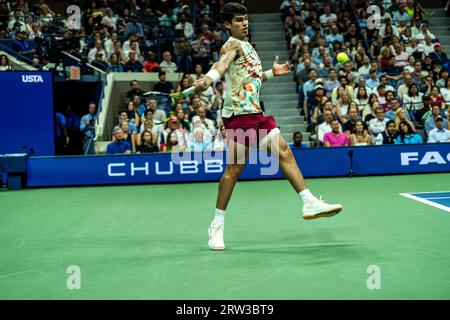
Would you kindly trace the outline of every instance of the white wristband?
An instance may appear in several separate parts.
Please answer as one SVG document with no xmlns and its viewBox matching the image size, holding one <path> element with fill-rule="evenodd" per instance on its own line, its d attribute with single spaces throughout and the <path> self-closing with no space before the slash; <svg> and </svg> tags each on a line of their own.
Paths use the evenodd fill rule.
<svg viewBox="0 0 450 320">
<path fill-rule="evenodd" d="M 220 74 L 217 70 L 213 69 L 212 69 L 204 76 L 206 76 L 212 79 L 213 84 L 214 83 L 220 80 L 221 79 L 221 75 Z"/>
<path fill-rule="evenodd" d="M 266 79 L 269 80 L 273 79 L 274 78 L 274 74 L 272 69 L 269 70 L 264 72 L 265 76 L 266 74 Z"/>
</svg>

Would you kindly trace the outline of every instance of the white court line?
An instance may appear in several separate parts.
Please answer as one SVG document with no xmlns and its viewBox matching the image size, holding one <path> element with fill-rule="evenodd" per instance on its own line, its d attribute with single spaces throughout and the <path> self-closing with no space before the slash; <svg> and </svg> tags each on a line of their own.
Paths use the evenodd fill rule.
<svg viewBox="0 0 450 320">
<path fill-rule="evenodd" d="M 409 198 L 428 205 L 438 208 L 447 212 L 450 212 L 450 208 L 446 206 L 439 204 L 436 203 L 419 197 L 412 195 L 408 193 L 401 193 L 400 195 L 404 197 Z"/>
<path fill-rule="evenodd" d="M 425 199 L 431 200 L 436 199 L 450 199 L 450 196 L 446 197 L 426 197 Z"/>
<path fill-rule="evenodd" d="M 450 194 L 450 191 L 446 190 L 447 191 L 440 191 L 424 192 L 413 192 L 410 194 L 426 194 L 441 193 L 446 193 Z"/>
</svg>

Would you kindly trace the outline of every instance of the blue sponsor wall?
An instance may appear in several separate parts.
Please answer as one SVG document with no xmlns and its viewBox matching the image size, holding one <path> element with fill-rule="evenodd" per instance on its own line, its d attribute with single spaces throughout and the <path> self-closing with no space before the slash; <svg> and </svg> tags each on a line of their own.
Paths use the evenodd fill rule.
<svg viewBox="0 0 450 320">
<path fill-rule="evenodd" d="M 0 107 L 0 128 L 2 135 L 0 146 L 0 154 L 4 154 L 19 153 L 23 151 L 21 147 L 26 146 L 27 153 L 31 147 L 37 156 L 50 156 L 55 154 L 54 145 L 54 130 L 52 73 L 48 72 L 0 72 L 0 94 L 1 98 Z"/>
<path fill-rule="evenodd" d="M 225 153 L 208 154 L 193 153 L 182 156 L 167 154 L 61 157 L 33 157 L 28 160 L 28 178 L 27 183 L 28 187 L 51 186 L 135 184 L 139 183 L 161 183 L 215 181 L 219 180 L 225 167 Z M 405 145 L 385 146 L 330 148 L 317 148 L 293 150 L 295 157 L 305 177 L 320 177 L 347 176 L 352 168 L 355 175 L 405 174 L 414 173 L 450 172 L 450 144 L 441 144 Z M 254 152 L 249 161 L 257 164 L 247 164 L 240 180 L 276 179 L 283 178 L 276 165 L 263 153 L 258 154 Z M 349 153 L 353 154 L 351 162 Z"/>
</svg>

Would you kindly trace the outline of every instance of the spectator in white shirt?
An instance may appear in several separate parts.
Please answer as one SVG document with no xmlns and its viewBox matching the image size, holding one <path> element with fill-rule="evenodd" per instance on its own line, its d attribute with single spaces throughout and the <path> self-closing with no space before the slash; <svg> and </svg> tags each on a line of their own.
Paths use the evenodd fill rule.
<svg viewBox="0 0 450 320">
<path fill-rule="evenodd" d="M 122 48 L 124 52 L 128 52 L 130 51 L 131 45 L 133 42 L 137 42 L 137 52 L 141 53 L 140 52 L 139 39 L 137 35 L 135 34 L 130 34 L 127 40 L 123 43 Z"/>
<path fill-rule="evenodd" d="M 404 70 L 402 73 L 403 79 L 403 84 L 400 85 L 397 90 L 397 97 L 402 101 L 403 101 L 403 97 L 408 94 L 409 87 L 412 83 L 412 77 L 410 72 Z"/>
<path fill-rule="evenodd" d="M 156 144 L 160 135 L 164 130 L 164 128 L 163 124 L 162 124 L 157 121 L 155 122 L 153 118 L 153 111 L 150 109 L 148 109 L 144 112 L 142 120 L 143 119 L 141 127 L 139 132 L 143 132 L 146 130 L 150 130 L 153 136 L 153 142 Z"/>
<path fill-rule="evenodd" d="M 176 64 L 175 63 L 171 61 L 172 57 L 170 52 L 168 51 L 167 51 L 163 53 L 163 60 L 160 64 L 159 66 L 161 71 L 163 71 L 167 73 L 172 73 L 176 72 L 177 68 L 178 68 Z"/>
<path fill-rule="evenodd" d="M 380 16 L 381 24 L 385 24 L 387 20 L 391 20 L 392 22 L 392 17 L 390 13 L 385 11 L 385 8 L 387 8 L 391 5 L 390 4 L 388 5 L 387 6 L 386 1 L 384 1 L 383 6 L 380 7 Z"/>
<path fill-rule="evenodd" d="M 396 44 L 394 48 L 395 48 L 395 66 L 398 66 L 403 67 L 407 65 L 408 65 L 408 59 L 409 55 L 404 51 L 402 45 L 400 44 Z"/>
<path fill-rule="evenodd" d="M 427 25 L 423 24 L 422 24 L 420 28 L 420 30 L 421 32 L 417 34 L 412 36 L 414 38 L 418 40 L 419 44 L 423 44 L 425 43 L 425 39 L 427 36 L 431 38 L 431 39 L 435 39 L 435 35 L 431 33 L 428 29 Z"/>
<path fill-rule="evenodd" d="M 208 131 L 207 137 L 209 138 L 213 137 L 216 133 L 217 130 L 214 124 L 214 121 L 210 119 L 206 118 L 206 110 L 204 106 L 200 106 L 196 111 L 197 116 L 199 117 L 199 121 L 201 121 L 201 125 Z M 195 129 L 195 122 L 194 117 L 196 120 L 195 115 L 192 119 L 192 123 Z"/>
<path fill-rule="evenodd" d="M 423 99 L 423 93 L 418 91 L 418 87 L 415 83 L 411 83 L 408 89 L 408 93 L 407 94 L 403 96 L 403 106 L 412 112 L 416 119 L 417 120 L 419 120 L 423 114 L 424 113 L 420 111 L 424 108 Z"/>
<path fill-rule="evenodd" d="M 114 51 L 114 44 L 117 40 L 118 39 L 118 35 L 117 32 L 113 32 L 112 31 L 111 36 L 108 40 L 106 40 L 104 44 L 105 50 L 107 54 L 108 58 Z"/>
<path fill-rule="evenodd" d="M 166 114 L 164 110 L 158 109 L 157 105 L 157 101 L 154 99 L 148 99 L 146 105 L 147 105 L 147 109 L 149 109 L 153 111 L 153 121 L 157 122 L 158 123 L 162 123 L 166 121 Z"/>
<path fill-rule="evenodd" d="M 450 76 L 445 82 L 445 86 L 441 88 L 441 95 L 443 96 L 445 105 L 448 106 L 450 106 Z M 450 111 L 447 112 L 450 114 Z"/>
<path fill-rule="evenodd" d="M 337 15 L 331 12 L 331 7 L 328 5 L 324 7 L 324 14 L 321 15 L 319 19 L 320 19 L 320 23 L 324 26 L 327 25 L 328 21 L 332 20 L 335 21 L 337 20 Z"/>
<path fill-rule="evenodd" d="M 25 24 L 23 21 L 23 14 L 21 10 L 20 9 L 16 9 L 15 11 L 14 9 L 14 14 L 13 18 L 9 21 L 8 26 L 8 30 L 13 32 L 15 23 L 18 22 L 20 25 L 20 30 L 26 29 L 25 28 Z"/>
<path fill-rule="evenodd" d="M 103 62 L 107 62 L 106 52 L 105 51 L 102 46 L 102 42 L 101 40 L 97 40 L 96 39 L 94 48 L 89 51 L 88 56 L 88 62 L 91 63 L 96 59 L 97 53 L 101 53 L 102 55 L 102 60 Z"/>
<path fill-rule="evenodd" d="M 429 132 L 428 143 L 450 143 L 450 130 L 445 129 L 444 126 L 444 119 L 440 115 L 435 118 L 435 125 L 436 127 Z"/>
<path fill-rule="evenodd" d="M 128 57 L 130 52 L 135 52 L 136 58 L 137 60 L 140 56 L 141 58 L 140 48 L 139 50 L 139 45 L 138 41 L 131 41 L 128 49 L 124 49 L 124 54 L 127 58 Z"/>
<path fill-rule="evenodd" d="M 369 73 L 371 68 L 370 59 L 366 54 L 363 58 L 363 62 L 362 66 L 358 69 L 358 74 L 361 76 L 365 76 L 363 77 L 367 78 L 369 77 Z"/>
<path fill-rule="evenodd" d="M 328 133 L 332 131 L 331 124 L 331 122 L 334 118 L 332 112 L 328 110 L 327 110 L 325 111 L 324 112 L 324 122 L 318 126 L 318 132 L 317 137 L 321 144 L 323 144 L 323 140 L 326 133 Z M 341 125 L 338 126 L 340 127 L 339 131 L 342 132 L 342 130 Z"/>
<path fill-rule="evenodd" d="M 390 120 L 386 118 L 385 117 L 384 111 L 382 107 L 378 107 L 375 109 L 375 113 L 376 117 L 370 120 L 369 123 L 369 131 L 374 139 L 381 133 L 386 129 L 386 123 Z"/>
<path fill-rule="evenodd" d="M 422 21 L 419 19 L 415 19 L 413 25 L 411 29 L 412 37 L 414 38 L 421 33 L 421 29 Z"/>
<path fill-rule="evenodd" d="M 108 7 L 104 9 L 104 14 L 105 14 L 101 21 L 101 24 L 108 27 L 109 28 L 113 29 L 115 31 L 117 28 L 117 19 L 114 15 L 113 10 L 110 8 Z"/>
<path fill-rule="evenodd" d="M 424 51 L 425 55 L 429 55 L 430 53 L 434 52 L 434 43 L 433 45 L 431 37 L 427 36 L 425 38 L 425 44 L 423 46 L 423 53 Z"/>
<path fill-rule="evenodd" d="M 190 40 L 192 39 L 194 33 L 194 29 L 192 24 L 190 22 L 186 21 L 186 15 L 183 13 L 181 13 L 179 19 L 179 23 L 175 26 L 175 30 L 183 30 L 184 32 L 185 37 Z"/>
<path fill-rule="evenodd" d="M 404 67 L 404 71 L 406 71 L 410 73 L 414 72 L 414 68 L 415 58 L 412 54 L 408 56 L 408 64 Z"/>
</svg>

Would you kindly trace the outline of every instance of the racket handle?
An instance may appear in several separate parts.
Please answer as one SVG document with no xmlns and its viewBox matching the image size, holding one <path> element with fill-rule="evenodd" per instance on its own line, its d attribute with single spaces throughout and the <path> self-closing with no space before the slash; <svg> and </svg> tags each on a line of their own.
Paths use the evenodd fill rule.
<svg viewBox="0 0 450 320">
<path fill-rule="evenodd" d="M 189 88 L 184 90 L 182 93 L 184 97 L 190 96 L 195 93 L 195 87 L 193 86 Z"/>
</svg>

